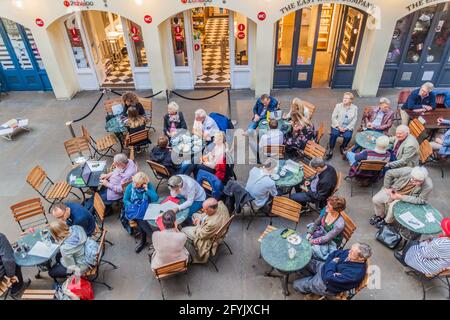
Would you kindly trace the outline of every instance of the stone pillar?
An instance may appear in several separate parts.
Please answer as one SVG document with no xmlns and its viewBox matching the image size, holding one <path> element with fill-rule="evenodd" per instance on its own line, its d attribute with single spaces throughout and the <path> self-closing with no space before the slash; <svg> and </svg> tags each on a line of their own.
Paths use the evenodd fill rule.
<svg viewBox="0 0 450 320">
<path fill-rule="evenodd" d="M 274 62 L 274 45 L 275 25 L 268 22 L 264 22 L 257 25 L 256 38 L 256 59 L 255 68 L 253 71 L 255 75 L 255 96 L 257 97 L 263 94 L 269 94 L 271 89 L 272 85 Z"/>
</svg>

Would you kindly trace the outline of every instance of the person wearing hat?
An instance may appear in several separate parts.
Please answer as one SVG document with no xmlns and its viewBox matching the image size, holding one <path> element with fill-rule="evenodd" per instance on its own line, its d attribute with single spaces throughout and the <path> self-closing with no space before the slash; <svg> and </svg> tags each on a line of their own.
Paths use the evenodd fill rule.
<svg viewBox="0 0 450 320">
<path fill-rule="evenodd" d="M 387 162 L 390 160 L 391 154 L 388 150 L 389 146 L 389 137 L 383 135 L 376 139 L 376 146 L 374 150 L 363 150 L 362 152 L 356 153 L 349 151 L 345 154 L 347 160 L 348 160 L 351 167 L 349 172 L 349 176 L 355 176 L 353 175 L 372 177 L 373 173 L 369 171 L 361 172 L 357 173 L 357 168 L 359 163 L 363 160 L 379 161 L 383 161 Z"/>
<path fill-rule="evenodd" d="M 417 241 L 411 241 L 405 248 L 401 254 L 399 251 L 394 252 L 394 256 L 403 264 L 428 276 L 432 276 L 438 274 L 447 269 L 450 269 L 450 218 L 444 218 L 441 222 L 441 226 L 443 234 L 436 238 L 429 239 L 421 242 Z"/>
<path fill-rule="evenodd" d="M 432 180 L 428 176 L 428 171 L 423 167 L 416 167 L 412 168 L 408 167 L 403 168 L 388 170 L 384 180 L 384 186 L 372 199 L 375 211 L 375 215 L 370 220 L 370 224 L 380 228 L 386 224 L 390 224 L 394 222 L 394 217 L 392 208 L 395 203 L 400 200 L 404 202 L 421 205 L 426 204 L 433 188 Z"/>
</svg>

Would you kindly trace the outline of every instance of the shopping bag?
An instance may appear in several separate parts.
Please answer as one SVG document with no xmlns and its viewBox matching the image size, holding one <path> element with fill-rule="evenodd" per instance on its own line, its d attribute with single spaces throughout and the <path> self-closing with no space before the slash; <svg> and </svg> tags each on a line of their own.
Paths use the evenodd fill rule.
<svg viewBox="0 0 450 320">
<path fill-rule="evenodd" d="M 94 299 L 94 295 L 92 287 L 90 282 L 84 278 L 75 276 L 71 276 L 68 280 L 67 289 L 75 295 L 81 300 L 92 300 Z"/>
</svg>

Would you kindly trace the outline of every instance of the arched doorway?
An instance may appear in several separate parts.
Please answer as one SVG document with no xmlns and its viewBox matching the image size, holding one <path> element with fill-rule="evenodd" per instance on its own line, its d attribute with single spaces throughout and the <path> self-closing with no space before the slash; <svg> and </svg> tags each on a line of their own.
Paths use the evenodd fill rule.
<svg viewBox="0 0 450 320">
<path fill-rule="evenodd" d="M 305 88 L 316 87 L 327 87 L 344 88 L 351 87 L 357 62 L 367 17 L 366 13 L 350 6 L 335 4 L 322 4 L 301 9 L 286 16 L 277 22 L 274 77 L 274 88 L 280 88 L 301 87 Z"/>
<path fill-rule="evenodd" d="M 139 25 L 119 15 L 109 12 L 89 10 L 74 13 L 63 20 L 63 25 L 67 35 L 66 39 L 71 48 L 74 65 L 80 82 L 80 87 L 87 90 L 100 88 L 145 89 L 151 88 L 148 62 L 141 29 Z"/>
<path fill-rule="evenodd" d="M 11 91 L 31 91 L 35 90 L 39 91 L 48 90 L 52 90 L 47 74 L 31 31 L 27 28 L 6 18 L 0 18 L 0 82 L 2 85 L 0 90 Z"/>
<path fill-rule="evenodd" d="M 248 88 L 251 84 L 251 73 L 249 61 L 250 53 L 250 27 L 251 21 L 246 17 L 236 12 L 222 8 L 214 7 L 198 7 L 181 12 L 173 16 L 166 21 L 168 34 L 170 38 L 168 42 L 169 52 L 173 53 L 172 64 L 174 87 L 180 89 L 207 88 Z M 257 26 L 252 26 L 255 31 Z"/>
<path fill-rule="evenodd" d="M 408 15 L 398 20 L 392 38 L 390 47 L 388 53 L 380 87 L 414 87 L 419 86 L 425 82 L 430 81 L 439 86 L 450 86 L 450 2 L 435 5 L 431 5 Z"/>
</svg>

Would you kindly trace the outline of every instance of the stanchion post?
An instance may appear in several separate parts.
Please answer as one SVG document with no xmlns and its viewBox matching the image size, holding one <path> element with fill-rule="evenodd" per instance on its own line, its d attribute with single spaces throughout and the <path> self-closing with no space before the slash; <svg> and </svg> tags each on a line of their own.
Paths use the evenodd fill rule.
<svg viewBox="0 0 450 320">
<path fill-rule="evenodd" d="M 166 89 L 166 101 L 168 105 L 170 101 L 169 96 L 169 91 L 170 90 Z"/>
<path fill-rule="evenodd" d="M 228 107 L 228 117 L 231 121 L 231 97 L 230 90 L 228 87 L 227 91 Z"/>
<path fill-rule="evenodd" d="M 68 121 L 67 123 L 66 121 L 66 126 L 68 127 L 71 134 L 74 139 L 76 136 L 72 125 L 73 123 L 73 121 Z"/>
</svg>

